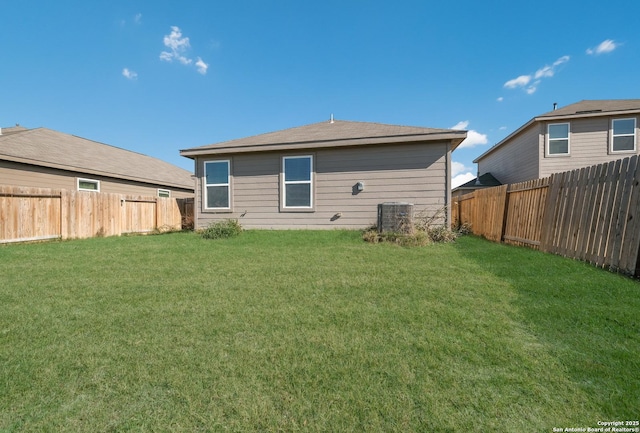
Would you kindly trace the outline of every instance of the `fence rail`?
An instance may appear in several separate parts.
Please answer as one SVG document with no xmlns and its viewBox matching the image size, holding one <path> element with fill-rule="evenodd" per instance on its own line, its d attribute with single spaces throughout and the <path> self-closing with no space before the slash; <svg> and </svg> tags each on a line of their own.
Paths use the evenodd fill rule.
<svg viewBox="0 0 640 433">
<path fill-rule="evenodd" d="M 189 217 L 188 212 L 193 210 L 192 199 L 182 199 L 155 197 L 148 197 L 55 189 L 0 186 L 0 243 L 19 242 L 52 239 L 86 238 L 100 236 L 115 236 L 128 233 L 142 233 L 160 229 L 180 229 Z"/>
<path fill-rule="evenodd" d="M 470 224 L 473 233 L 494 241 L 526 246 L 548 252 L 587 261 L 597 266 L 636 276 L 640 275 L 640 170 L 639 155 L 624 159 L 553 175 L 547 178 L 480 190 L 463 196 L 453 203 L 452 218 L 455 225 Z"/>
</svg>

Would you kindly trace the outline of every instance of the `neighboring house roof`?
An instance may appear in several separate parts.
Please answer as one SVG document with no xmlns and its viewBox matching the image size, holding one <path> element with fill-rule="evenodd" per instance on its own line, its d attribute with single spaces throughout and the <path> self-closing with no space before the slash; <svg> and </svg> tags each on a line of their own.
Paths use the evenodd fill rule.
<svg viewBox="0 0 640 433">
<path fill-rule="evenodd" d="M 503 184 L 490 173 L 486 173 L 477 178 L 475 178 L 453 189 L 453 191 L 464 190 L 473 190 L 483 188 L 499 186 Z"/>
<path fill-rule="evenodd" d="M 7 135 L 19 132 L 25 131 L 28 129 L 26 128 L 21 126 L 17 124 L 13 127 L 8 127 L 0 128 L 0 135 Z"/>
<path fill-rule="evenodd" d="M 640 99 L 628 99 L 624 100 L 584 100 L 537 116 L 530 120 L 501 141 L 493 146 L 473 161 L 475 163 L 496 150 L 533 124 L 537 122 L 546 121 L 555 121 L 579 118 L 583 118 L 605 116 L 610 116 L 636 114 L 640 113 Z"/>
<path fill-rule="evenodd" d="M 204 155 L 259 151 L 320 148 L 350 146 L 443 140 L 451 140 L 453 144 L 451 151 L 456 148 L 466 137 L 466 131 L 456 130 L 391 125 L 376 123 L 332 120 L 229 141 L 189 149 L 181 150 L 181 155 L 192 158 L 199 155 Z"/>
<path fill-rule="evenodd" d="M 4 160 L 71 171 L 82 173 L 187 189 L 194 189 L 194 182 L 190 172 L 164 161 L 145 155 L 64 133 L 44 128 L 27 129 L 22 127 L 0 129 L 0 160 Z"/>
</svg>

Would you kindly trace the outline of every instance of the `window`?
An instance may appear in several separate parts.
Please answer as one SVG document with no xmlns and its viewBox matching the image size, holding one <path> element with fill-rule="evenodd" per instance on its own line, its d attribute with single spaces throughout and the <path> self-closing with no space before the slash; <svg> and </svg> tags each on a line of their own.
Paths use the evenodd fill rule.
<svg viewBox="0 0 640 433">
<path fill-rule="evenodd" d="M 569 136 L 570 130 L 569 123 L 561 123 L 557 124 L 548 124 L 548 142 L 547 155 L 569 155 Z"/>
<path fill-rule="evenodd" d="M 204 163 L 205 173 L 205 209 L 230 209 L 230 160 L 221 160 L 219 161 L 208 161 Z"/>
<path fill-rule="evenodd" d="M 171 195 L 170 190 L 162 189 L 158 189 L 157 192 L 158 197 L 160 197 L 169 198 Z"/>
<path fill-rule="evenodd" d="M 636 118 L 627 118 L 625 119 L 613 119 L 612 124 L 612 134 L 611 151 L 613 152 L 636 151 L 636 146 L 635 140 Z"/>
<path fill-rule="evenodd" d="M 309 155 L 307 156 L 283 157 L 283 208 L 288 209 L 312 209 L 313 205 L 313 157 Z"/>
<path fill-rule="evenodd" d="M 100 190 L 100 182 L 96 180 L 79 178 L 77 180 L 77 190 L 80 191 L 90 191 L 99 192 Z"/>
</svg>

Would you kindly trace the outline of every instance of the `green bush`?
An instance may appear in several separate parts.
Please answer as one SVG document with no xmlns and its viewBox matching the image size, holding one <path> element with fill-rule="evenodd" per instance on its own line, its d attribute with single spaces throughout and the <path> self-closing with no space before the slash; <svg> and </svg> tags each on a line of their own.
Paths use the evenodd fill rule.
<svg viewBox="0 0 640 433">
<path fill-rule="evenodd" d="M 229 238 L 237 236 L 243 231 L 242 227 L 238 220 L 232 219 L 228 219 L 224 220 L 210 223 L 208 227 L 204 229 L 199 232 L 201 236 L 205 239 L 216 239 Z"/>
</svg>

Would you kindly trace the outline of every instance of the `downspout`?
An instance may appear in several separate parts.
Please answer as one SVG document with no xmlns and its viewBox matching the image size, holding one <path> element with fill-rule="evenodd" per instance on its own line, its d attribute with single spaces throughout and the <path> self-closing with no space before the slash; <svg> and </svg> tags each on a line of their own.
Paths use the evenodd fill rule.
<svg viewBox="0 0 640 433">
<path fill-rule="evenodd" d="M 450 229 L 451 227 L 451 189 L 452 181 L 451 177 L 452 173 L 451 165 L 451 146 L 453 142 L 449 141 L 446 146 L 446 173 L 445 177 L 446 181 L 445 189 L 446 187 L 445 196 L 445 228 Z"/>
<path fill-rule="evenodd" d="M 194 227 L 194 231 L 197 231 L 199 227 L 200 213 L 200 205 L 202 198 L 202 194 L 203 192 L 201 188 L 202 183 L 199 176 L 199 160 L 198 156 L 194 156 L 194 198 L 193 209 Z"/>
</svg>

